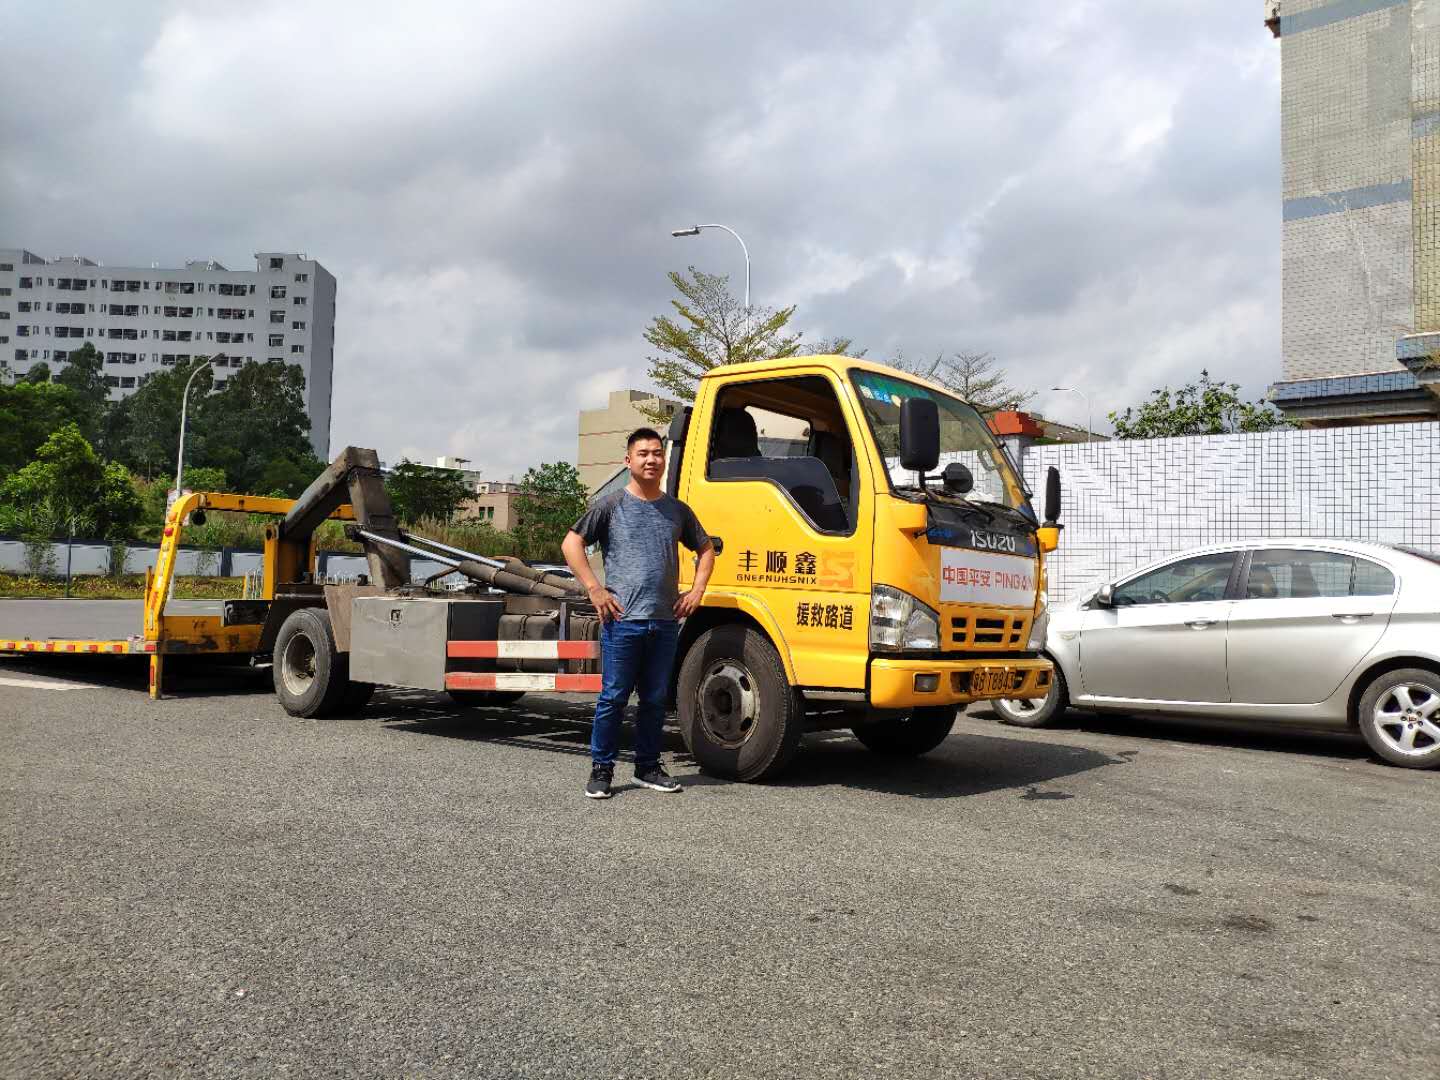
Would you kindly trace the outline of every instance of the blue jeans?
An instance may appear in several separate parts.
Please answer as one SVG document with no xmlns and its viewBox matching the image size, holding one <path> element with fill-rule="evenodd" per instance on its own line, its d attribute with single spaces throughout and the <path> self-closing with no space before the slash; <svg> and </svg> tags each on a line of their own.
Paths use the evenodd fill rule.
<svg viewBox="0 0 1440 1080">
<path fill-rule="evenodd" d="M 601 632 L 603 676 L 601 691 L 596 705 L 591 742 L 592 759 L 595 764 L 613 765 L 618 754 L 620 730 L 626 705 L 632 692 L 638 690 L 639 702 L 636 719 L 635 762 L 637 773 L 659 763 L 662 744 L 662 730 L 671 671 L 676 653 L 680 623 L 675 620 L 634 620 L 603 622 Z"/>
</svg>

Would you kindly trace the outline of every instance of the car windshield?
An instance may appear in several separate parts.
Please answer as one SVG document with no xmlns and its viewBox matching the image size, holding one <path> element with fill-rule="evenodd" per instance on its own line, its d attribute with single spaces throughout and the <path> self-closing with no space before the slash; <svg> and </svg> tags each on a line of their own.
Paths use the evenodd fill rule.
<svg viewBox="0 0 1440 1080">
<path fill-rule="evenodd" d="M 940 417 L 940 455 L 937 471 L 955 461 L 968 467 L 974 479 L 974 488 L 964 497 L 968 500 L 1028 511 L 1028 499 L 1018 476 L 981 415 L 974 407 L 955 397 L 894 376 L 854 368 L 850 373 L 875 442 L 886 462 L 891 485 L 898 489 L 918 489 L 918 475 L 901 467 L 899 459 L 899 433 L 901 405 L 906 398 L 921 397 L 935 401 Z M 933 496 L 945 495 L 937 481 L 927 488 Z"/>
</svg>

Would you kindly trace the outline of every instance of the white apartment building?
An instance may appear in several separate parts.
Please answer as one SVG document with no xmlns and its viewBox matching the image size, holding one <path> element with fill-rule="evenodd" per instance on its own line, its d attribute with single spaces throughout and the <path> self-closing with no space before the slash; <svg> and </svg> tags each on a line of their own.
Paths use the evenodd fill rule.
<svg viewBox="0 0 1440 1080">
<path fill-rule="evenodd" d="M 258 252 L 256 270 L 230 270 L 215 261 L 193 260 L 180 269 L 107 267 L 80 255 L 47 259 L 20 248 L 0 248 L 0 375 L 17 380 L 41 361 L 58 373 L 69 353 L 88 341 L 105 356 L 104 372 L 114 400 L 131 394 L 146 375 L 202 357 L 224 357 L 213 370 L 217 387 L 245 363 L 279 361 L 300 366 L 306 375 L 305 405 L 311 422 L 310 441 L 321 460 L 328 460 L 333 367 L 336 278 L 317 262 L 300 253 Z"/>
</svg>

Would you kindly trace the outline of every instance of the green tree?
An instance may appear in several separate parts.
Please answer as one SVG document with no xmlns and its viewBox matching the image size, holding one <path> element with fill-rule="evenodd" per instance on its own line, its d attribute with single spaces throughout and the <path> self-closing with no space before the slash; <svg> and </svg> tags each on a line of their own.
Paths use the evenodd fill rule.
<svg viewBox="0 0 1440 1080">
<path fill-rule="evenodd" d="M 1136 407 L 1127 407 L 1123 413 L 1112 412 L 1107 415 L 1114 426 L 1115 437 L 1122 439 L 1142 439 L 1247 432 L 1258 432 L 1290 427 L 1290 422 L 1265 401 L 1248 402 L 1239 397 L 1239 383 L 1220 383 L 1212 380 L 1207 370 L 1202 370 L 1200 379 L 1174 391 L 1168 386 L 1152 391 L 1149 400 Z"/>
<path fill-rule="evenodd" d="M 25 381 L 31 383 L 49 383 L 51 380 L 51 370 L 49 365 L 44 362 L 39 362 L 31 366 L 24 377 Z"/>
<path fill-rule="evenodd" d="M 542 464 L 527 470 L 520 484 L 520 492 L 515 502 L 516 523 L 511 531 L 528 558 L 555 558 L 560 543 L 569 529 L 585 511 L 588 503 L 588 494 L 576 467 L 566 462 Z"/>
<path fill-rule="evenodd" d="M 147 478 L 164 477 L 167 473 L 173 478 L 177 454 L 182 392 L 186 381 L 195 369 L 178 367 L 145 375 L 135 393 L 115 404 L 107 421 L 107 448 L 113 457 Z M 191 411 L 187 425 L 195 423 L 195 402 L 202 400 L 212 383 L 211 371 L 205 370 L 197 375 L 191 391 Z M 197 447 L 191 436 L 187 436 L 187 461 L 197 462 L 193 452 Z"/>
<path fill-rule="evenodd" d="M 279 490 L 297 495 L 324 467 L 316 459 L 308 436 L 310 422 L 304 406 L 305 376 L 300 366 L 277 363 L 248 364 L 231 375 L 219 391 L 192 402 L 191 411 L 194 421 L 195 454 L 192 458 L 187 435 L 187 461 L 223 469 L 234 492 L 248 494 L 266 494 Z M 295 491 L 297 476 L 305 478 Z"/>
<path fill-rule="evenodd" d="M 72 351 L 67 358 L 65 365 L 53 379 L 53 383 L 69 388 L 74 394 L 77 421 L 86 437 L 93 444 L 102 443 L 105 432 L 105 418 L 110 406 L 109 393 L 103 372 L 103 355 L 87 341 L 80 349 Z"/>
<path fill-rule="evenodd" d="M 390 471 L 384 483 L 397 519 L 407 523 L 414 523 L 423 518 L 432 518 L 448 522 L 471 494 L 462 474 L 457 470 L 432 467 L 404 459 Z"/>
<path fill-rule="evenodd" d="M 940 353 L 931 361 L 911 361 L 898 351 L 889 362 L 898 369 L 936 382 L 962 397 L 984 414 L 1021 409 L 1035 397 L 1035 391 L 1021 390 L 1009 384 L 1007 374 L 992 354 L 968 352 Z"/>
<path fill-rule="evenodd" d="M 0 527 L 28 537 L 41 534 L 123 539 L 141 515 L 141 503 L 127 470 L 119 463 L 103 463 L 75 424 L 71 421 L 52 434 L 38 449 L 34 460 L 7 478 L 0 488 Z"/>
<path fill-rule="evenodd" d="M 79 421 L 80 413 L 73 390 L 56 384 L 23 382 L 12 386 L 0 386 L 0 480 L 21 468 L 34 457 L 36 451 L 52 433 L 69 423 Z"/>
<path fill-rule="evenodd" d="M 644 339 L 660 353 L 648 358 L 650 380 L 684 401 L 693 401 L 698 380 L 713 367 L 796 355 L 801 346 L 801 334 L 784 332 L 795 310 L 794 306 L 779 309 L 752 307 L 748 312 L 728 288 L 728 276 L 707 274 L 690 266 L 688 276 L 672 271 L 667 276 L 681 297 L 670 301 L 677 317 L 657 316 L 645 330 Z"/>
</svg>

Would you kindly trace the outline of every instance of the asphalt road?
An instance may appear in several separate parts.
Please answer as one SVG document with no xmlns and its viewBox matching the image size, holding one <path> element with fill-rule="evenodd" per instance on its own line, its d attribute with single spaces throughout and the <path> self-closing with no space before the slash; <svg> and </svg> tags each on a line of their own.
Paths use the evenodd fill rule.
<svg viewBox="0 0 1440 1080">
<path fill-rule="evenodd" d="M 543 698 L 508 711 L 459 711 L 433 695 L 383 693 L 360 720 L 294 721 L 255 682 L 180 673 L 183 696 L 153 704 L 139 692 L 144 670 L 49 658 L 0 662 L 0 806 L 4 836 L 0 936 L 0 1073 L 7 1077 L 1434 1077 L 1440 1074 L 1440 875 L 1434 850 L 1440 775 L 1383 767 L 1347 738 L 1257 735 L 1185 724 L 1106 720 L 1029 733 L 967 715 L 941 750 L 915 762 L 883 762 L 841 733 L 814 736 L 783 783 L 756 787 L 708 781 L 680 754 L 672 769 L 691 785 L 674 797 L 626 787 L 608 804 L 583 799 L 587 705 Z"/>
</svg>

